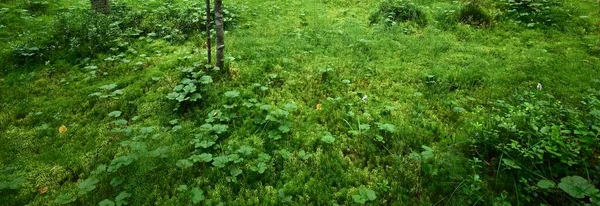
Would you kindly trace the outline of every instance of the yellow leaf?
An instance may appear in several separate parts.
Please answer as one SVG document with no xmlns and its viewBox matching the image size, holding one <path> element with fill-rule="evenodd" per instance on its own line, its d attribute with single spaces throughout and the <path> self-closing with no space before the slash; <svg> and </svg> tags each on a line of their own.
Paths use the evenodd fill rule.
<svg viewBox="0 0 600 206">
<path fill-rule="evenodd" d="M 39 193 L 41 194 L 45 194 L 48 190 L 48 186 L 46 186 L 44 187 L 38 188 Z"/>
<path fill-rule="evenodd" d="M 66 133 L 68 129 L 67 128 L 65 125 L 63 125 L 58 128 L 60 129 L 58 129 L 60 134 Z"/>
<path fill-rule="evenodd" d="M 316 110 L 322 110 L 322 105 L 321 104 L 317 104 L 316 106 Z"/>
</svg>

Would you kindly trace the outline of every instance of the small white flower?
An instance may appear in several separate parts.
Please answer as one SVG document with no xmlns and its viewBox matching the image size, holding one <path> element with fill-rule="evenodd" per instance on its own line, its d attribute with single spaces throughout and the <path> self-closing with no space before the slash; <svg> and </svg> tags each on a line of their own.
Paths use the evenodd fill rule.
<svg viewBox="0 0 600 206">
<path fill-rule="evenodd" d="M 368 97 L 369 96 L 365 95 L 362 97 L 362 101 L 365 102 L 366 102 L 366 101 Z"/>
<path fill-rule="evenodd" d="M 540 83 L 538 83 L 536 87 L 538 91 L 539 90 L 542 90 L 542 84 Z"/>
</svg>

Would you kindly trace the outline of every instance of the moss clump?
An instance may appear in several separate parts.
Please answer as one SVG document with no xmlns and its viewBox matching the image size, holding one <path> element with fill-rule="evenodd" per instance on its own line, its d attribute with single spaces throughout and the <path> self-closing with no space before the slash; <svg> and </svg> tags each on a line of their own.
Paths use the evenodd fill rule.
<svg viewBox="0 0 600 206">
<path fill-rule="evenodd" d="M 371 14 L 370 18 L 370 22 L 373 24 L 382 22 L 388 24 L 392 25 L 396 23 L 403 22 L 407 22 L 411 21 L 416 23 L 421 26 L 426 26 L 428 22 L 427 23 L 426 13 L 414 3 L 402 0 L 386 0 L 381 2 L 379 7 L 376 11 Z"/>
<path fill-rule="evenodd" d="M 485 27 L 490 26 L 492 22 L 492 18 L 479 4 L 475 3 L 469 3 L 463 7 L 458 14 L 459 20 L 461 23 L 470 25 L 474 26 Z"/>
</svg>

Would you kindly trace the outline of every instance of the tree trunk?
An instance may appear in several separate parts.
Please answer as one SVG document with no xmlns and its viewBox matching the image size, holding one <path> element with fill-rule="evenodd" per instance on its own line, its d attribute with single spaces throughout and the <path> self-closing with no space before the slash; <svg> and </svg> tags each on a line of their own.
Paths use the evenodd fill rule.
<svg viewBox="0 0 600 206">
<path fill-rule="evenodd" d="M 106 14 L 110 13 L 110 7 L 109 0 L 90 0 L 91 2 L 91 6 L 92 10 L 101 13 Z"/>
<path fill-rule="evenodd" d="M 215 0 L 214 7 L 215 5 L 215 20 L 217 44 L 216 65 L 219 69 L 224 69 L 224 51 L 225 47 L 224 40 L 223 16 L 222 4 L 222 0 Z"/>
<path fill-rule="evenodd" d="M 210 0 L 206 0 L 206 32 L 207 38 L 206 42 L 207 48 L 207 64 L 211 64 L 211 60 L 212 56 L 211 52 L 212 48 L 211 43 L 211 31 L 210 33 L 211 28 L 210 15 L 211 15 L 210 8 Z"/>
</svg>

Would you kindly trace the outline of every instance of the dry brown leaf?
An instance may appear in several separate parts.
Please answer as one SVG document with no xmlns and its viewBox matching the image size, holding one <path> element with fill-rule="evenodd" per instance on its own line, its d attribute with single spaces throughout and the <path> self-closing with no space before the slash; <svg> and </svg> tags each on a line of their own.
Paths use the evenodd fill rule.
<svg viewBox="0 0 600 206">
<path fill-rule="evenodd" d="M 316 110 L 322 110 L 322 104 L 317 104 L 316 106 Z"/>
<path fill-rule="evenodd" d="M 39 193 L 41 194 L 45 194 L 48 190 L 48 186 L 44 186 L 46 187 L 42 187 L 38 188 Z"/>
<path fill-rule="evenodd" d="M 63 125 L 58 128 L 60 129 L 58 129 L 60 134 L 66 133 L 68 130 L 66 126 L 64 125 Z"/>
</svg>

